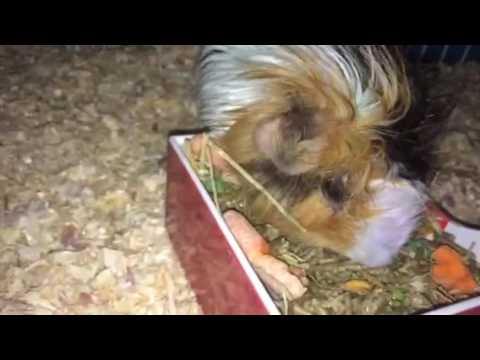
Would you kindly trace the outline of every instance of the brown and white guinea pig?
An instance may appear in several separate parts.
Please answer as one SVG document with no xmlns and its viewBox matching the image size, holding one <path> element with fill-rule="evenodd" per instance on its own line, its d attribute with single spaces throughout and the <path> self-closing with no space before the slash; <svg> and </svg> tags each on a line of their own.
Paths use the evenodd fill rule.
<svg viewBox="0 0 480 360">
<path fill-rule="evenodd" d="M 426 199 L 421 184 L 423 162 L 414 151 L 421 153 L 411 134 L 418 123 L 412 120 L 415 100 L 404 62 L 398 49 L 380 45 L 210 45 L 202 47 L 198 64 L 197 101 L 200 119 L 221 147 L 267 189 L 270 193 L 306 231 L 301 231 L 277 211 L 260 192 L 249 193 L 254 218 L 274 225 L 291 239 L 332 250 L 367 266 L 376 267 L 390 264 L 416 228 L 424 209 Z"/>
</svg>

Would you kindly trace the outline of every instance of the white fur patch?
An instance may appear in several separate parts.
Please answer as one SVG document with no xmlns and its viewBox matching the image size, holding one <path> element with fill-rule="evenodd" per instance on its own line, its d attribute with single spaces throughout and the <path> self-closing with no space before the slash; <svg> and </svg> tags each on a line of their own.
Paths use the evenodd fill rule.
<svg viewBox="0 0 480 360">
<path fill-rule="evenodd" d="M 400 183 L 384 182 L 377 182 L 374 186 L 377 192 L 373 200 L 375 206 L 383 211 L 380 215 L 367 221 L 364 229 L 359 236 L 355 246 L 349 255 L 353 260 L 371 267 L 379 267 L 389 265 L 408 240 L 412 233 L 417 227 L 419 219 L 419 215 L 423 212 L 425 204 L 425 198 L 422 192 L 409 183 L 405 182 Z"/>
<path fill-rule="evenodd" d="M 389 81 L 389 70 L 379 66 L 369 66 L 361 63 L 358 56 L 354 52 L 354 48 L 359 50 L 371 65 L 378 60 L 368 45 L 211 45 L 203 46 L 202 59 L 198 67 L 197 94 L 200 120 L 215 133 L 222 133 L 233 125 L 231 112 L 246 108 L 270 96 L 265 86 L 272 80 L 264 79 L 250 79 L 245 76 L 250 66 L 282 67 L 293 73 L 302 73 L 305 69 L 304 58 L 313 59 L 316 66 L 316 70 L 330 85 L 335 84 L 336 89 L 352 100 L 360 114 L 369 113 L 381 104 L 380 94 L 385 92 L 385 87 L 393 86 Z"/>
</svg>

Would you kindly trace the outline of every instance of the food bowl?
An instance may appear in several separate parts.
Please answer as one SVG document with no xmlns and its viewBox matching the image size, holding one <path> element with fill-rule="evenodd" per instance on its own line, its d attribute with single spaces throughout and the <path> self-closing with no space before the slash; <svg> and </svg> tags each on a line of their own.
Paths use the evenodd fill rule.
<svg viewBox="0 0 480 360">
<path fill-rule="evenodd" d="M 169 138 L 168 153 L 167 208 L 166 225 L 171 240 L 191 286 L 205 315 L 281 315 L 280 311 L 245 255 L 191 166 L 182 146 L 191 136 L 173 136 Z M 423 315 L 480 315 L 480 296 L 471 299 L 423 313 Z M 441 226 L 456 237 L 458 245 L 469 248 L 472 243 L 480 241 L 480 232 L 466 228 L 452 222 L 442 214 Z M 480 246 L 476 246 L 473 250 L 478 260 L 480 259 Z"/>
</svg>

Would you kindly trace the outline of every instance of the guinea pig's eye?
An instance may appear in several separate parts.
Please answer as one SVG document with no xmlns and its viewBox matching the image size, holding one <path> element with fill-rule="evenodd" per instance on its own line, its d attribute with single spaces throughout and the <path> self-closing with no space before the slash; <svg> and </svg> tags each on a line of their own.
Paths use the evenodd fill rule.
<svg viewBox="0 0 480 360">
<path fill-rule="evenodd" d="M 338 209 L 342 207 L 344 203 L 348 200 L 349 196 L 348 188 L 347 187 L 346 176 L 342 176 L 344 177 L 339 177 L 331 178 L 324 180 L 322 184 L 322 191 L 324 195 L 330 202 L 333 208 Z"/>
</svg>

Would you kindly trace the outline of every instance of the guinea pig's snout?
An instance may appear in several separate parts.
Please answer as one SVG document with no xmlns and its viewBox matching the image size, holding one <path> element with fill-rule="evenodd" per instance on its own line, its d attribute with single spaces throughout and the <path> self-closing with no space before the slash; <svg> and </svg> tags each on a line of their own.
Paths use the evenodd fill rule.
<svg viewBox="0 0 480 360">
<path fill-rule="evenodd" d="M 408 183 L 396 184 L 380 181 L 375 184 L 376 192 L 373 203 L 377 208 L 381 210 L 377 215 L 367 221 L 364 225 L 364 230 L 358 234 L 355 245 L 351 250 L 349 256 L 354 260 L 371 267 L 380 267 L 389 265 L 395 258 L 409 239 L 414 230 L 418 226 L 419 216 L 423 211 L 425 204 L 425 199 L 421 193 L 411 184 Z"/>
</svg>

